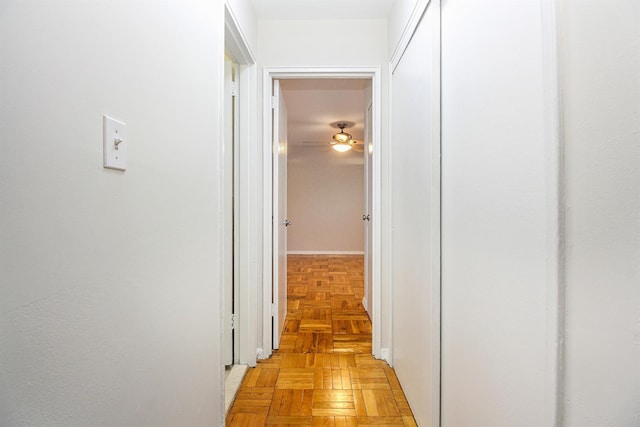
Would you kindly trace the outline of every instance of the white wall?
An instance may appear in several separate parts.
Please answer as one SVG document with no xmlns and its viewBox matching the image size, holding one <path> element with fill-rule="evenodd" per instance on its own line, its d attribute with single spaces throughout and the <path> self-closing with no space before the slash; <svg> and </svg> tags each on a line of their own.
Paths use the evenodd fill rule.
<svg viewBox="0 0 640 427">
<path fill-rule="evenodd" d="M 220 156 L 220 88 L 223 54 L 223 7 L 221 2 L 189 1 L 145 2 L 3 1 L 0 16 L 0 283 L 0 424 L 4 426 L 33 425 L 65 426 L 222 425 L 220 334 Z M 126 173 L 102 168 L 102 114 L 108 114 L 129 124 L 129 161 Z"/>
<path fill-rule="evenodd" d="M 288 253 L 305 252 L 319 253 L 326 252 L 364 252 L 364 233 L 362 221 L 362 215 L 364 211 L 364 174 L 363 153 L 354 151 L 339 153 L 326 147 L 313 146 L 302 146 L 289 144 L 288 157 L 288 217 L 294 224 L 288 228 Z"/>
<path fill-rule="evenodd" d="M 259 20 L 258 25 L 258 59 L 263 66 L 362 66 L 381 66 L 386 63 L 387 43 L 386 21 L 382 20 Z M 341 27 L 344 31 L 335 31 Z"/>
<path fill-rule="evenodd" d="M 565 0 L 561 2 L 560 25 L 563 40 L 561 51 L 566 169 L 566 345 L 565 426 L 640 425 L 640 135 L 640 4 L 635 0 L 589 1 Z"/>
<path fill-rule="evenodd" d="M 480 2 L 446 0 L 442 6 L 442 423 L 448 426 L 491 425 L 502 426 L 545 426 L 545 392 L 547 348 L 546 313 L 547 211 L 556 207 L 546 205 L 547 160 L 544 113 L 543 54 L 541 2 L 532 0 L 514 2 L 491 0 Z"/>
</svg>

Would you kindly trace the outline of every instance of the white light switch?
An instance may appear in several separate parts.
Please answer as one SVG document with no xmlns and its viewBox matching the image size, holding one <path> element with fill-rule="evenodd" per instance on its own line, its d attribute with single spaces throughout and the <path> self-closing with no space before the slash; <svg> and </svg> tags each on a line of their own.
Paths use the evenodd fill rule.
<svg viewBox="0 0 640 427">
<path fill-rule="evenodd" d="M 104 167 L 123 171 L 126 170 L 128 141 L 126 130 L 126 124 L 105 115 L 103 118 Z"/>
</svg>

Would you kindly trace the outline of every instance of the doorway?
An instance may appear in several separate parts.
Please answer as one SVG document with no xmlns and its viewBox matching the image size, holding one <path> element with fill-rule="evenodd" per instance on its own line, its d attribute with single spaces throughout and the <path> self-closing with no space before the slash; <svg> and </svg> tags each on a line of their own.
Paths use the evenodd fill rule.
<svg viewBox="0 0 640 427">
<path fill-rule="evenodd" d="M 258 298 L 254 289 L 258 280 L 258 268 L 251 268 L 258 256 L 259 239 L 255 231 L 260 220 L 260 206 L 257 195 L 259 158 L 256 144 L 257 134 L 251 124 L 256 121 L 255 106 L 257 102 L 256 86 L 257 70 L 255 58 L 231 10 L 225 4 L 225 96 L 223 100 L 224 158 L 221 174 L 223 185 L 224 249 L 223 285 L 221 289 L 223 305 L 223 336 L 220 343 L 224 362 L 221 368 L 226 374 L 226 366 L 233 366 L 229 376 L 221 375 L 225 383 L 221 385 L 225 395 L 225 412 L 229 407 L 247 367 L 256 365 L 256 345 L 258 334 L 256 330 Z"/>
<path fill-rule="evenodd" d="M 287 313 L 278 306 L 278 292 L 286 291 L 286 287 L 278 289 L 276 278 L 286 272 L 279 271 L 277 248 L 278 233 L 286 232 L 286 218 L 280 222 L 274 214 L 274 202 L 281 198 L 278 188 L 272 181 L 278 175 L 274 167 L 277 163 L 277 147 L 282 144 L 273 144 L 274 131 L 273 110 L 278 104 L 278 93 L 273 93 L 273 88 L 279 86 L 279 81 L 285 81 L 285 85 L 304 86 L 304 80 L 328 83 L 333 80 L 366 82 L 370 96 L 361 106 L 361 127 L 365 127 L 365 119 L 368 118 L 367 143 L 363 129 L 362 143 L 370 163 L 367 170 L 371 172 L 365 176 L 364 169 L 361 176 L 368 184 L 362 186 L 360 195 L 364 198 L 366 187 L 371 197 L 370 203 L 361 202 L 361 209 L 357 216 L 360 226 L 368 230 L 370 244 L 362 243 L 360 251 L 364 250 L 368 265 L 367 279 L 371 285 L 366 286 L 370 291 L 363 302 L 368 309 L 373 328 L 372 341 L 372 352 L 375 357 L 382 358 L 380 331 L 380 230 L 379 214 L 380 208 L 379 196 L 380 192 L 380 155 L 376 148 L 376 141 L 380 141 L 380 70 L 376 68 L 339 68 L 325 69 L 265 68 L 263 84 L 264 94 L 263 175 L 264 209 L 263 237 L 264 241 L 263 276 L 274 280 L 265 282 L 263 290 L 263 353 L 261 357 L 269 357 L 278 344 L 278 329 L 274 326 L 284 321 L 279 317 Z M 296 143 L 308 145 L 309 149 L 330 149 L 328 144 L 324 148 L 318 139 L 331 139 L 331 133 L 340 131 L 335 126 L 341 119 L 336 120 L 326 119 L 324 136 L 306 142 L 297 140 Z M 335 128 L 330 127 L 333 122 Z"/>
<path fill-rule="evenodd" d="M 238 320 L 240 301 L 239 276 L 239 212 L 239 157 L 237 152 L 239 145 L 238 137 L 239 133 L 238 64 L 228 54 L 225 55 L 224 126 L 223 175 L 224 225 L 223 229 L 224 259 L 223 269 L 224 273 L 223 288 L 224 301 L 223 346 L 223 357 L 225 369 L 225 410 L 228 410 L 246 371 L 247 365 L 240 364 L 239 337 L 239 324 Z"/>
</svg>

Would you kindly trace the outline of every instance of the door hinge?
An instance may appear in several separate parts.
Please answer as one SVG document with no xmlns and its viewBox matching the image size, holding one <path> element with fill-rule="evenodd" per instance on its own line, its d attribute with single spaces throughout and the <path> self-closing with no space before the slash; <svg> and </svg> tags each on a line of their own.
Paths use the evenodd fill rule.
<svg viewBox="0 0 640 427">
<path fill-rule="evenodd" d="M 272 96 L 272 108 L 274 108 L 274 109 L 279 107 L 279 100 L 278 96 Z"/>
<path fill-rule="evenodd" d="M 237 314 L 232 314 L 231 317 L 231 329 L 234 330 L 236 329 L 237 325 L 238 317 L 237 319 Z"/>
<path fill-rule="evenodd" d="M 232 81 L 230 87 L 231 91 L 231 95 L 233 96 L 237 96 L 237 86 L 238 86 L 236 82 L 234 81 Z"/>
<path fill-rule="evenodd" d="M 274 316 L 277 314 L 277 304 L 273 303 L 271 305 L 271 315 Z"/>
</svg>

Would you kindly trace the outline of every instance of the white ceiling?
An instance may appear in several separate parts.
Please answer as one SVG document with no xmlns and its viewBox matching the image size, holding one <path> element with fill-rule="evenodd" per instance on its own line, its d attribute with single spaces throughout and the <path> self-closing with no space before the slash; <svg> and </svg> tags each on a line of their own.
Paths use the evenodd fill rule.
<svg viewBox="0 0 640 427">
<path fill-rule="evenodd" d="M 386 19 L 388 15 L 394 0 L 251 0 L 254 6 L 259 19 L 379 19 Z"/>
<path fill-rule="evenodd" d="M 345 130 L 358 140 L 362 140 L 364 136 L 365 96 L 369 81 L 362 79 L 289 79 L 280 81 L 288 113 L 288 144 L 296 146 L 319 147 L 316 145 L 304 143 L 304 141 L 326 142 L 328 146 L 333 134 L 340 130 L 329 124 L 339 121 L 347 121 L 355 123 L 354 127 Z"/>
</svg>

